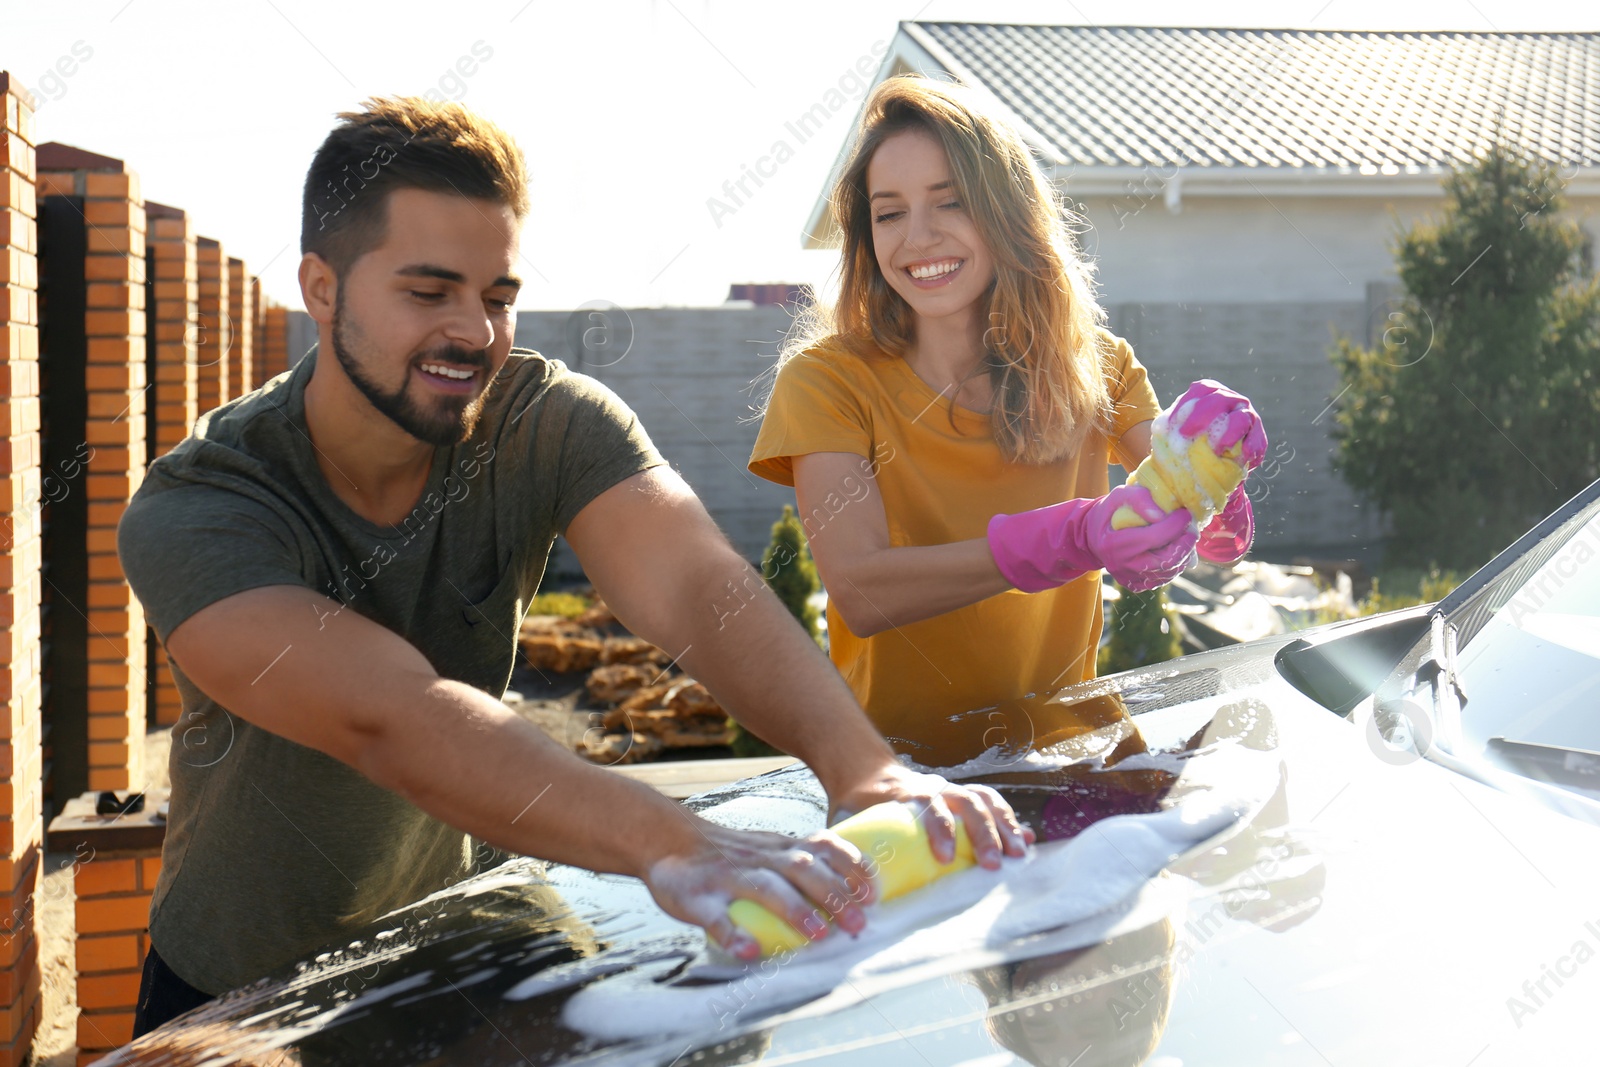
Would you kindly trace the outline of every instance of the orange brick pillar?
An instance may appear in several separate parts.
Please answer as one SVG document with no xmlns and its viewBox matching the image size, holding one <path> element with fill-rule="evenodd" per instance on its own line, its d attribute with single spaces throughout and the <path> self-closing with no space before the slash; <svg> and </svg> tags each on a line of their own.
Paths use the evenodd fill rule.
<svg viewBox="0 0 1600 1067">
<path fill-rule="evenodd" d="M 89 173 L 86 178 L 85 214 L 91 225 L 86 271 L 88 282 L 88 434 L 89 527 L 88 532 L 90 634 L 89 638 L 90 788 L 127 789 L 143 787 L 147 665 L 146 622 L 142 605 L 133 597 L 116 553 L 116 527 L 143 477 L 146 459 L 147 356 L 145 210 L 136 173 Z"/>
<path fill-rule="evenodd" d="M 264 374 L 265 362 L 265 319 L 266 309 L 269 299 L 263 293 L 260 279 L 256 276 L 251 276 L 252 322 L 251 336 L 253 349 L 249 388 L 253 390 L 261 386 L 269 375 Z"/>
<path fill-rule="evenodd" d="M 287 370 L 290 364 L 287 331 L 287 308 L 269 300 L 265 321 L 265 366 L 263 372 L 263 380 L 270 379 Z"/>
<path fill-rule="evenodd" d="M 185 211 L 153 202 L 146 205 L 150 220 L 154 288 L 155 374 L 152 386 L 154 435 L 148 452 L 151 459 L 167 452 L 187 436 L 197 416 L 198 387 L 199 289 L 197 240 Z"/>
<path fill-rule="evenodd" d="M 230 399 L 229 389 L 231 333 L 230 296 L 228 261 L 219 242 L 210 238 L 200 237 L 196 239 L 199 294 L 197 346 L 198 358 L 197 414 L 204 414 Z"/>
<path fill-rule="evenodd" d="M 187 436 L 197 416 L 199 381 L 200 294 L 198 244 L 185 211 L 162 204 L 146 204 L 150 215 L 153 331 L 155 335 L 154 372 L 150 394 L 153 404 L 149 419 L 149 459 L 153 459 L 171 449 Z M 156 725 L 174 725 L 181 715 L 181 701 L 169 669 L 166 652 L 152 632 L 148 640 L 149 696 Z"/>
<path fill-rule="evenodd" d="M 149 947 L 148 923 L 150 903 L 160 868 L 165 822 L 154 815 L 168 796 L 165 790 L 147 793 L 143 811 L 114 816 L 95 815 L 95 793 L 87 793 L 68 802 L 61 813 L 51 821 L 48 840 L 51 851 L 71 856 L 75 891 L 78 1064 L 85 1065 L 130 1041 L 142 967 Z"/>
<path fill-rule="evenodd" d="M 14 1067 L 26 1062 L 40 1012 L 40 983 L 33 901 L 40 871 L 42 800 L 40 644 L 40 493 L 39 448 L 36 160 L 33 129 L 33 98 L 0 70 L 3 124 L 0 128 L 0 386 L 0 409 L 4 415 L 4 467 L 0 507 L 0 690 L 6 713 L 0 716 L 0 838 L 5 852 L 0 858 L 0 1067 Z"/>
<path fill-rule="evenodd" d="M 229 282 L 229 318 L 232 324 L 227 395 L 231 400 L 252 390 L 253 322 L 253 286 L 242 259 L 230 257 L 227 261 Z"/>
<path fill-rule="evenodd" d="M 49 473 L 69 491 L 77 488 L 74 477 L 81 477 L 87 497 L 87 528 L 82 532 L 52 530 L 52 537 L 84 536 L 87 550 L 87 636 L 88 786 L 93 789 L 129 789 L 143 786 L 147 661 L 146 624 L 142 607 L 133 596 L 116 555 L 115 529 L 142 477 L 145 462 L 146 216 L 138 177 L 119 160 L 53 142 L 40 147 L 41 186 L 52 195 L 78 198 L 86 228 L 84 333 L 86 338 L 86 368 L 82 384 L 52 379 L 49 388 L 83 388 L 86 392 L 85 440 L 73 452 L 71 467 Z M 52 600 L 52 613 L 79 610 L 82 606 Z"/>
</svg>

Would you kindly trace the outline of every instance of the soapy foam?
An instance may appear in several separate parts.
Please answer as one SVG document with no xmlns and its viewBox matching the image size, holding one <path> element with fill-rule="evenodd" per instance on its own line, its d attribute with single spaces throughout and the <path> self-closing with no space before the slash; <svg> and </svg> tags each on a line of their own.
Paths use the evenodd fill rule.
<svg viewBox="0 0 1600 1067">
<path fill-rule="evenodd" d="M 545 967 L 544 958 L 560 948 L 556 934 L 524 947 L 533 949 L 500 969 L 539 970 L 505 994 L 512 1001 L 592 983 L 569 1006 L 567 1024 L 595 1036 L 660 1038 L 668 1034 L 740 1029 L 835 1011 L 884 992 L 947 974 L 1089 945 L 1147 925 L 1181 908 L 1187 880 L 1151 877 L 1180 853 L 1203 854 L 1252 817 L 1277 783 L 1277 759 L 1270 753 L 1249 751 L 1230 738 L 1190 753 L 1153 753 L 1148 758 L 1182 774 L 1169 795 L 1170 808 L 1150 815 L 1120 815 L 1100 821 L 1070 840 L 1049 843 L 995 871 L 963 871 L 920 893 L 872 909 L 868 932 L 855 941 L 839 932 L 786 959 L 720 969 L 707 953 L 704 932 L 664 915 L 639 881 L 555 865 L 546 872 L 536 860 L 515 861 L 501 872 L 442 891 L 436 897 L 472 896 L 538 882 L 560 894 L 575 919 L 608 947 L 598 955 Z M 215 1049 L 217 1064 L 264 1054 L 337 1027 L 356 1011 L 393 1010 L 427 997 L 436 972 L 426 969 L 316 1011 L 289 986 L 267 981 L 198 1009 L 170 1040 L 172 1048 Z M 714 791 L 689 802 L 708 819 L 800 835 L 820 828 L 826 797 L 810 771 L 798 766 L 762 778 L 753 791 L 784 803 L 750 806 Z M 319 958 L 310 970 L 335 974 L 414 952 L 387 931 Z M 1101 762 L 1034 753 L 1021 761 L 996 749 L 945 773 L 956 779 Z M 606 1062 L 661 1063 L 660 1049 L 651 1040 L 606 1049 Z M 488 965 L 452 980 L 457 986 L 487 981 L 497 968 Z M 118 1050 L 106 1063 L 125 1062 L 129 1054 Z"/>
<path fill-rule="evenodd" d="M 645 965 L 597 981 L 576 993 L 563 1008 L 564 1025 L 594 1038 L 620 1041 L 703 1031 L 713 1025 L 747 1021 L 831 995 L 862 998 L 935 975 L 963 971 L 991 960 L 1039 954 L 1039 934 L 1059 931 L 1065 940 L 1087 936 L 1083 924 L 1099 919 L 1098 930 L 1131 908 L 1165 866 L 1249 820 L 1277 784 L 1277 758 L 1228 743 L 1185 760 L 1185 777 L 1201 763 L 1211 764 L 1210 782 L 1174 791 L 1174 806 L 1156 813 L 1119 815 L 1097 822 L 1073 838 L 1036 846 L 1023 858 L 1007 858 L 997 872 L 975 868 L 953 874 L 906 898 L 867 907 L 868 927 L 855 939 L 837 930 L 800 951 L 753 964 L 726 964 L 705 950 L 705 935 L 694 929 L 674 942 L 637 946 L 635 960 L 654 955 Z M 507 991 L 508 999 L 522 999 L 572 981 L 572 977 L 546 971 Z"/>
<path fill-rule="evenodd" d="M 927 767 L 908 757 L 902 757 L 902 762 L 911 770 L 937 774 L 951 781 L 963 781 L 996 773 L 1041 772 L 1058 770 L 1078 761 L 1070 756 L 1042 751 L 1031 750 L 1020 756 L 1000 745 L 990 747 L 978 756 L 959 764 L 947 767 Z"/>
<path fill-rule="evenodd" d="M 1158 451 L 1154 444 L 1152 450 L 1152 463 L 1158 454 L 1166 481 L 1176 489 L 1179 482 L 1194 483 L 1197 499 L 1201 502 L 1200 513 L 1194 516 L 1197 523 L 1206 521 L 1225 504 L 1226 500 L 1212 500 L 1204 491 L 1204 483 L 1189 454 L 1192 440 L 1179 432 L 1188 411 L 1184 410 L 1181 417 L 1175 417 L 1164 424 L 1159 418 L 1152 426 L 1152 440 L 1161 446 Z M 1208 447 L 1212 447 L 1212 434 L 1208 430 L 1207 437 Z M 1180 503 L 1188 503 L 1193 514 L 1195 505 L 1182 499 L 1180 494 Z"/>
<path fill-rule="evenodd" d="M 1030 751 L 1020 756 L 1000 745 L 994 745 L 976 757 L 950 767 L 927 767 L 905 757 L 903 761 L 910 769 L 939 775 L 951 781 L 965 781 L 993 774 L 1056 772 L 1073 765 L 1103 766 L 1103 758 L 1086 761 L 1082 757 L 1046 751 Z M 1115 764 L 1116 770 L 1163 770 L 1175 775 L 1185 771 L 1189 761 L 1188 753 L 1162 752 L 1145 752 L 1124 757 Z"/>
</svg>

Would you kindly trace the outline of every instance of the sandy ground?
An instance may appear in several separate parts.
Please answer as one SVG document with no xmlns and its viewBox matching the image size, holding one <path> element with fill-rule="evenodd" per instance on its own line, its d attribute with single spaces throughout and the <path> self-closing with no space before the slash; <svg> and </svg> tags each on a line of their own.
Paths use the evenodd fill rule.
<svg viewBox="0 0 1600 1067">
<path fill-rule="evenodd" d="M 34 1040 L 31 1064 L 70 1067 L 76 1062 L 76 1019 L 74 899 L 70 854 L 49 853 L 45 858 L 46 866 L 41 890 L 36 900 L 37 931 L 41 941 L 42 992 L 43 1004 L 42 1021 Z"/>
</svg>

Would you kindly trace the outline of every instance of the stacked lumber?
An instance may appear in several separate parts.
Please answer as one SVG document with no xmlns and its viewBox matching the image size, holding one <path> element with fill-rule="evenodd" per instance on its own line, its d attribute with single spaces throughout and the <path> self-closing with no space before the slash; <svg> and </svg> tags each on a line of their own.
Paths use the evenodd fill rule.
<svg viewBox="0 0 1600 1067">
<path fill-rule="evenodd" d="M 646 733 L 660 739 L 663 748 L 706 747 L 732 744 L 732 737 L 727 714 L 703 685 L 685 676 L 678 676 L 659 683 L 639 687 L 602 715 L 600 724 L 608 731 Z"/>
<path fill-rule="evenodd" d="M 524 619 L 519 634 L 519 644 L 529 666 L 541 672 L 570 673 L 590 670 L 599 663 L 603 649 L 603 641 L 599 630 L 581 625 L 578 621 L 554 615 L 530 615 Z"/>
<path fill-rule="evenodd" d="M 563 673 L 586 672 L 585 691 L 589 705 L 595 707 L 595 728 L 586 731 L 576 750 L 591 761 L 608 764 L 641 762 L 668 750 L 731 745 L 735 732 L 726 712 L 701 683 L 671 669 L 672 657 L 652 643 L 631 635 L 605 632 L 615 627 L 615 618 L 601 604 L 573 619 L 557 616 L 527 616 L 518 638 L 528 664 L 538 670 Z"/>
</svg>

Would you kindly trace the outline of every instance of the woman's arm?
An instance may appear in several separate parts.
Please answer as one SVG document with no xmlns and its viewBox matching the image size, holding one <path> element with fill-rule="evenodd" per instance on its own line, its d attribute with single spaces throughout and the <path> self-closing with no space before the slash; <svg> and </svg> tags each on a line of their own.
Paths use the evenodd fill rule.
<svg viewBox="0 0 1600 1067">
<path fill-rule="evenodd" d="M 882 499 L 872 475 L 863 473 L 863 457 L 847 453 L 815 453 L 793 457 L 797 500 L 811 549 L 833 604 L 853 633 L 864 637 L 966 606 L 1013 588 L 998 570 L 985 538 L 933 546 L 891 547 Z M 830 495 L 847 497 L 847 504 L 834 515 L 821 504 Z M 809 516 L 828 516 L 825 522 L 814 523 Z"/>
<path fill-rule="evenodd" d="M 996 565 L 986 537 L 934 546 L 891 547 L 882 499 L 871 474 L 863 474 L 863 457 L 848 453 L 811 453 L 793 457 L 796 496 L 812 552 L 834 606 L 854 634 L 864 637 L 960 608 L 1013 588 Z M 1120 440 L 1121 451 L 1136 465 L 1150 452 L 1151 424 L 1148 420 L 1129 429 Z M 848 500 L 836 513 L 820 504 L 830 496 Z M 811 522 L 812 515 L 828 516 L 825 522 Z"/>
<path fill-rule="evenodd" d="M 1131 474 L 1137 465 L 1150 455 L 1152 444 L 1152 432 L 1153 420 L 1147 420 L 1129 428 L 1120 439 L 1118 448 L 1132 463 L 1124 468 Z"/>
</svg>

